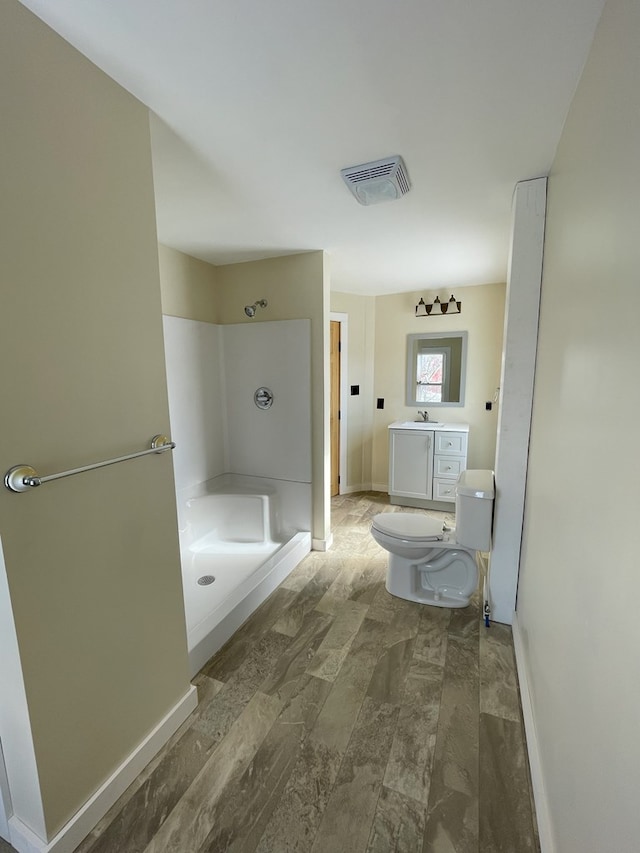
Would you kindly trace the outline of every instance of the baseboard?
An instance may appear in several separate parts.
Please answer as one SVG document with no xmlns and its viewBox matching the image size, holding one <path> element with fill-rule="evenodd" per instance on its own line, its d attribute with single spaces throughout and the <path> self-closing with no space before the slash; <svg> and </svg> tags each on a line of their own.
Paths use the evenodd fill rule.
<svg viewBox="0 0 640 853">
<path fill-rule="evenodd" d="M 452 514 L 455 512 L 455 502 L 430 500 L 431 499 L 412 498 L 404 496 L 389 495 L 389 502 L 393 505 L 425 509 L 449 513 Z"/>
<path fill-rule="evenodd" d="M 326 539 L 320 539 L 312 538 L 312 550 L 319 551 L 326 551 L 330 549 L 333 543 L 333 535 L 331 532 Z"/>
<path fill-rule="evenodd" d="M 371 483 L 364 483 L 360 484 L 345 486 L 340 485 L 339 495 L 350 494 L 362 492 L 371 491 L 372 489 Z"/>
<path fill-rule="evenodd" d="M 179 701 L 64 827 L 48 843 L 42 840 L 14 815 L 9 820 L 10 842 L 19 853 L 72 853 L 84 838 L 90 832 L 138 775 L 197 706 L 197 689 L 192 685 Z"/>
<path fill-rule="evenodd" d="M 389 486 L 386 484 L 372 483 L 371 488 L 372 491 L 384 492 L 388 493 Z"/>
<path fill-rule="evenodd" d="M 513 613 L 512 631 L 524 722 L 532 785 L 535 804 L 537 822 L 541 853 L 555 853 L 556 848 L 552 837 L 550 818 L 539 754 L 538 743 L 533 707 L 529 687 L 528 671 L 525 658 L 524 647 L 517 617 L 517 613 Z"/>
</svg>

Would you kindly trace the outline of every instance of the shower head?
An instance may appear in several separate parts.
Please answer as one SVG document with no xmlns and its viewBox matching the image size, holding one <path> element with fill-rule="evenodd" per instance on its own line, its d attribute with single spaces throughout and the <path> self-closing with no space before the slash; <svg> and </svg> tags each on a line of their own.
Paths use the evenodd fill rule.
<svg viewBox="0 0 640 853">
<path fill-rule="evenodd" d="M 245 306 L 244 310 L 246 315 L 251 318 L 255 317 L 256 310 L 258 306 L 263 308 L 267 308 L 267 300 L 261 299 L 256 301 L 253 305 L 249 305 Z"/>
</svg>

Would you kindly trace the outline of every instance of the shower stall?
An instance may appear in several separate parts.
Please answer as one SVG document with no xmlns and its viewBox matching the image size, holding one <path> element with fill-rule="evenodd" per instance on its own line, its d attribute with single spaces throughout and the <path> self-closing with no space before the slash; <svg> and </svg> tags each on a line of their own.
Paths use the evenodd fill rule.
<svg viewBox="0 0 640 853">
<path fill-rule="evenodd" d="M 174 460 L 184 595 L 191 673 L 195 674 L 311 549 L 311 459 L 310 320 L 298 320 L 222 325 L 164 316 L 164 335 L 172 439 L 176 442 Z"/>
</svg>

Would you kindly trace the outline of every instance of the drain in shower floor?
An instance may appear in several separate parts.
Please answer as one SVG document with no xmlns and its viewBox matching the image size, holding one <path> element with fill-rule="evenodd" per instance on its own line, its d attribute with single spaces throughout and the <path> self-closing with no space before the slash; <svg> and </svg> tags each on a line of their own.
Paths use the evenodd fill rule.
<svg viewBox="0 0 640 853">
<path fill-rule="evenodd" d="M 215 581 L 215 577 L 212 575 L 204 575 L 197 579 L 197 584 L 204 586 L 212 584 Z"/>
</svg>

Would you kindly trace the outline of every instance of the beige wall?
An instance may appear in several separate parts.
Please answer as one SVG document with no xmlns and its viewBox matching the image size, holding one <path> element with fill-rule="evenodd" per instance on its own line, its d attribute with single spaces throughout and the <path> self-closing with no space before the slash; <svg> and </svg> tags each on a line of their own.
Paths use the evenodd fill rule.
<svg viewBox="0 0 640 853">
<path fill-rule="evenodd" d="M 349 395 L 341 403 L 346 412 L 347 445 L 346 460 L 346 477 L 341 483 L 341 491 L 371 489 L 373 406 L 374 352 L 375 324 L 375 297 L 331 292 L 331 311 L 347 315 L 347 345 L 346 349 L 347 377 L 347 390 L 352 385 L 360 385 L 360 395 L 354 396 Z"/>
<path fill-rule="evenodd" d="M 637 105 L 640 76 L 640 4 L 626 0 L 608 0 L 569 114 L 549 180 L 542 300 L 517 618 L 522 637 L 554 847 L 557 853 L 636 852 L 640 830 L 637 801 L 639 757 L 640 680 L 638 673 L 640 574 L 638 567 L 638 465 L 635 445 L 640 412 L 637 371 L 640 360 L 639 314 L 640 112 Z"/>
<path fill-rule="evenodd" d="M 388 425 L 395 420 L 414 420 L 417 416 L 417 408 L 406 406 L 406 335 L 421 332 L 468 331 L 467 371 L 465 405 L 456 407 L 431 407 L 430 416 L 435 420 L 470 423 L 468 464 L 470 468 L 493 468 L 495 457 L 497 410 L 485 411 L 485 402 L 492 399 L 499 384 L 503 330 L 505 285 L 498 283 L 465 288 L 455 293 L 462 302 L 462 313 L 451 317 L 415 317 L 415 306 L 421 296 L 428 301 L 437 294 L 418 292 L 376 297 L 375 320 L 375 375 L 373 401 L 373 445 L 372 478 L 374 486 L 386 486 L 388 479 Z M 384 410 L 375 409 L 376 398 L 384 398 Z"/>
<path fill-rule="evenodd" d="M 3 268 L 0 326 L 0 395 L 3 401 L 0 471 L 26 461 L 44 475 L 145 448 L 153 434 L 168 431 L 154 206 L 147 110 L 13 0 L 5 0 L 0 6 L 0 85 L 3 91 L 0 226 Z M 0 491 L 0 530 L 20 652 L 46 826 L 49 837 L 72 815 L 189 689 L 171 458 L 164 453 L 46 484 L 26 495 Z"/>
<path fill-rule="evenodd" d="M 328 420 L 329 362 L 328 342 L 329 324 L 329 287 L 327 261 L 323 252 L 312 252 L 239 264 L 217 267 L 216 272 L 220 295 L 219 316 L 221 323 L 264 322 L 268 321 L 306 318 L 311 320 L 311 357 L 312 389 L 301 389 L 301 393 L 310 393 L 312 402 L 312 465 L 313 539 L 324 540 L 328 537 L 330 526 L 328 493 L 329 463 L 329 424 Z M 250 319 L 245 315 L 244 306 L 262 298 L 267 299 L 267 309 L 259 309 L 254 319 Z"/>
<path fill-rule="evenodd" d="M 178 317 L 212 323 L 219 323 L 219 303 L 216 267 L 161 244 L 158 246 L 162 307 L 163 314 Z"/>
</svg>

